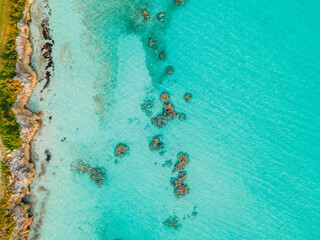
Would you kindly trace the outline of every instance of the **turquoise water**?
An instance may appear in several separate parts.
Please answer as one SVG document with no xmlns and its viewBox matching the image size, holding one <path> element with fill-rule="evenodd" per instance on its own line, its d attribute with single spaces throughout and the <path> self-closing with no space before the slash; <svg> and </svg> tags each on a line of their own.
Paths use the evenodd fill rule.
<svg viewBox="0 0 320 240">
<path fill-rule="evenodd" d="M 144 22 L 141 12 L 146 6 L 144 1 L 48 0 L 51 9 L 50 24 L 54 41 L 53 56 L 55 71 L 49 87 L 41 93 L 45 81 L 38 84 L 30 101 L 30 109 L 43 112 L 43 126 L 32 145 L 37 174 L 31 187 L 34 219 L 29 239 L 97 239 L 134 239 L 320 239 L 320 173 L 320 132 L 320 68 L 318 62 L 320 58 L 320 2 L 316 1 L 233 1 L 186 1 L 185 5 L 177 8 L 169 1 L 153 1 L 148 8 L 152 20 Z M 153 117 L 161 113 L 160 93 L 168 92 L 177 112 L 186 113 L 186 121 L 173 120 L 160 129 L 151 124 L 151 119 L 140 107 L 146 100 L 154 100 Z M 163 162 L 171 159 L 175 165 L 179 151 L 188 153 L 190 161 L 186 167 L 189 194 L 180 199 L 176 198 L 170 183 L 173 167 L 162 167 Z M 107 177 L 100 188 L 88 176 L 73 172 L 70 165 L 80 158 L 92 166 L 106 168 Z M 163 135 L 164 153 L 149 151 L 149 143 L 154 135 Z M 159 51 L 166 51 L 167 60 L 163 61 L 146 45 L 149 37 L 157 39 Z M 121 142 L 130 146 L 130 153 L 121 159 L 114 156 L 115 146 Z M 178 217 L 181 227 L 177 230 L 164 226 L 163 221 L 174 215 Z M 158 23 L 154 18 L 155 14 L 163 11 L 167 13 L 164 24 Z M 41 46 L 36 45 L 33 66 L 42 72 L 36 54 Z M 35 19 L 32 24 L 33 40 L 37 44 L 37 23 Z M 170 76 L 164 76 L 166 66 L 173 66 L 176 72 Z M 183 97 L 186 92 L 192 93 L 193 99 L 187 104 Z M 37 0 L 32 9 L 34 14 L 43 0 Z M 46 161 L 46 149 L 52 154 L 51 161 Z M 192 217 L 194 206 L 198 215 Z"/>
</svg>

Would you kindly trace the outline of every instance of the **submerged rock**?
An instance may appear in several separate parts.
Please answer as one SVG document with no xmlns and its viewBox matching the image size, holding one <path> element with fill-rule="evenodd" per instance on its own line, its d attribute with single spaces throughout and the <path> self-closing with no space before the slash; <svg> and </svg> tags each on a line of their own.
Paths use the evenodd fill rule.
<svg viewBox="0 0 320 240">
<path fill-rule="evenodd" d="M 78 173 L 82 174 L 86 174 L 90 172 L 91 171 L 91 167 L 90 164 L 88 164 L 84 161 L 80 159 L 77 160 L 71 164 L 71 170 Z"/>
<path fill-rule="evenodd" d="M 171 167 L 173 163 L 172 164 L 172 160 L 166 160 L 165 163 L 162 164 L 162 167 Z"/>
<path fill-rule="evenodd" d="M 149 38 L 148 42 L 148 46 L 152 48 L 155 48 L 157 45 L 157 40 L 156 42 L 153 38 Z"/>
<path fill-rule="evenodd" d="M 81 174 L 89 174 L 92 181 L 94 181 L 97 186 L 101 187 L 107 178 L 106 169 L 102 167 L 98 167 L 94 168 L 89 164 L 84 161 L 85 160 L 78 159 L 71 164 L 71 170 L 74 172 Z"/>
<path fill-rule="evenodd" d="M 168 66 L 165 70 L 166 74 L 171 75 L 173 74 L 175 70 L 174 69 L 172 66 Z"/>
<path fill-rule="evenodd" d="M 95 182 L 96 185 L 101 186 L 102 186 L 106 178 L 106 170 L 104 168 L 100 168 L 101 167 L 97 168 L 92 168 L 90 172 L 90 179 Z"/>
<path fill-rule="evenodd" d="M 161 22 L 164 22 L 165 14 L 164 12 L 160 12 L 162 13 L 158 13 L 157 16 L 157 20 Z"/>
<path fill-rule="evenodd" d="M 149 147 L 151 151 L 157 150 L 158 151 L 164 148 L 164 144 L 165 143 L 161 142 L 162 137 L 160 134 L 159 136 L 155 136 L 151 142 L 150 143 Z"/>
<path fill-rule="evenodd" d="M 188 164 L 189 160 L 189 156 L 186 154 L 180 153 L 178 156 L 178 161 L 175 165 L 173 172 L 179 172 L 184 170 L 186 165 Z"/>
<path fill-rule="evenodd" d="M 188 104 L 192 98 L 192 94 L 188 93 L 186 93 L 184 97 L 184 99 L 185 99 Z"/>
<path fill-rule="evenodd" d="M 175 0 L 176 5 L 179 6 L 184 4 L 184 0 Z"/>
<path fill-rule="evenodd" d="M 49 150 L 45 150 L 46 160 L 48 162 L 51 160 L 52 156 L 50 151 Z"/>
<path fill-rule="evenodd" d="M 164 92 L 160 97 L 160 99 L 162 102 L 166 102 L 170 101 L 170 97 L 168 93 Z"/>
<path fill-rule="evenodd" d="M 196 217 L 198 214 L 196 210 L 196 206 L 195 206 L 193 211 L 191 215 L 194 217 Z"/>
<path fill-rule="evenodd" d="M 176 230 L 181 227 L 181 224 L 180 224 L 177 216 L 175 215 L 171 216 L 170 216 L 162 223 L 167 227 L 169 227 Z"/>
<path fill-rule="evenodd" d="M 115 156 L 121 157 L 125 156 L 128 152 L 129 151 L 129 147 L 125 144 L 120 143 L 116 146 L 115 151 Z"/>
<path fill-rule="evenodd" d="M 165 60 L 166 59 L 166 55 L 164 51 L 163 51 L 159 53 L 159 59 L 161 60 Z"/>
<path fill-rule="evenodd" d="M 148 21 L 150 20 L 150 15 L 148 11 L 147 10 L 143 10 L 141 14 L 143 15 L 145 20 Z"/>
</svg>

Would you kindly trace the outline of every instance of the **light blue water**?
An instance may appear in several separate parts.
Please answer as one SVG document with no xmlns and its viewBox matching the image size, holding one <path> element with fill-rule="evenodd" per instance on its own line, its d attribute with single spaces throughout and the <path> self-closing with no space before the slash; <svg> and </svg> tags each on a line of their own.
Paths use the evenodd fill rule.
<svg viewBox="0 0 320 240">
<path fill-rule="evenodd" d="M 37 174 L 31 188 L 33 195 L 35 219 L 29 239 L 104 239 L 276 239 L 320 239 L 320 233 L 320 160 L 320 107 L 320 68 L 318 62 L 320 58 L 320 2 L 316 1 L 227 1 L 191 0 L 177 10 L 169 1 L 154 1 L 149 8 L 152 18 L 149 23 L 141 20 L 140 12 L 144 3 L 139 1 L 49 0 L 52 13 L 50 24 L 55 42 L 53 53 L 55 72 L 48 89 L 40 94 L 44 82 L 38 83 L 29 105 L 34 111 L 43 111 L 43 128 L 37 136 L 33 148 Z M 151 124 L 150 118 L 140 108 L 145 100 L 154 99 L 153 117 L 162 112 L 159 95 L 164 91 L 169 92 L 176 111 L 186 113 L 186 121 L 175 120 L 160 129 Z M 170 182 L 172 168 L 160 166 L 170 158 L 174 164 L 180 151 L 187 152 L 191 158 L 186 168 L 190 194 L 180 199 L 175 198 Z M 94 167 L 104 167 L 107 171 L 107 179 L 102 187 L 97 187 L 89 177 L 71 171 L 70 164 L 78 159 L 83 159 Z M 167 61 L 162 61 L 146 46 L 149 36 L 159 40 L 159 47 L 167 52 Z M 149 141 L 157 134 L 162 134 L 166 149 L 163 155 L 149 150 Z M 114 148 L 120 142 L 130 145 L 130 153 L 115 164 Z M 162 223 L 172 214 L 178 216 L 181 227 L 178 231 L 167 227 Z M 154 24 L 154 15 L 162 10 L 168 13 L 165 25 Z M 168 64 L 174 66 L 175 74 L 163 79 L 163 71 Z M 188 91 L 194 98 L 187 104 L 182 97 Z M 44 152 L 49 149 L 53 158 L 47 164 Z M 197 217 L 190 216 L 196 205 Z M 35 20 L 31 29 L 36 32 Z M 38 0 L 32 10 L 42 2 Z M 38 67 L 35 55 L 33 64 Z"/>
</svg>

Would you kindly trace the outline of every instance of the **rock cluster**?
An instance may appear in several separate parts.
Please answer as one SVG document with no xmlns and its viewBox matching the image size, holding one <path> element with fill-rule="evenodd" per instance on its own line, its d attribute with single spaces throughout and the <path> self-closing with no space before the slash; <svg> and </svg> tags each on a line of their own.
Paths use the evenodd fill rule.
<svg viewBox="0 0 320 240">
<path fill-rule="evenodd" d="M 124 156 L 128 153 L 129 149 L 129 147 L 125 144 L 120 143 L 116 146 L 115 150 L 114 154 L 116 154 L 114 155 L 118 157 L 122 157 Z"/>
<path fill-rule="evenodd" d="M 161 141 L 162 137 L 160 134 L 159 136 L 155 136 L 150 143 L 149 147 L 151 151 L 155 151 L 154 150 L 158 151 L 164 148 L 164 143 Z"/>
<path fill-rule="evenodd" d="M 186 115 L 182 113 L 176 113 L 174 107 L 172 103 L 167 103 L 167 101 L 164 105 L 163 112 L 156 117 L 152 119 L 151 120 L 152 124 L 153 124 L 159 128 L 161 128 L 167 124 L 170 121 L 174 119 L 184 120 L 186 119 Z"/>
<path fill-rule="evenodd" d="M 89 174 L 91 180 L 94 181 L 97 186 L 99 186 L 99 187 L 103 185 L 105 181 L 107 176 L 106 171 L 106 169 L 102 167 L 98 167 L 94 168 L 89 164 L 84 161 L 80 159 L 77 160 L 71 164 L 71 170 L 80 174 Z"/>
<path fill-rule="evenodd" d="M 188 194 L 189 193 L 189 189 L 188 185 L 184 183 L 186 181 L 187 173 L 186 171 L 183 171 L 188 163 L 189 162 L 189 158 L 188 154 L 184 153 L 179 153 L 178 156 L 178 161 L 175 165 L 172 173 L 179 172 L 177 177 L 175 178 L 171 178 L 171 184 L 173 188 L 174 186 L 174 193 L 176 197 L 180 198 Z"/>
<path fill-rule="evenodd" d="M 179 220 L 177 216 L 175 215 L 171 216 L 169 216 L 163 223 L 165 226 L 176 230 L 180 228 L 181 227 L 181 223 L 180 225 Z"/>
<path fill-rule="evenodd" d="M 176 178 L 172 178 L 171 180 L 171 184 L 174 188 L 174 193 L 176 197 L 180 199 L 181 198 L 189 193 L 189 189 L 188 185 L 183 182 L 185 182 L 187 173 L 185 172 L 179 172 L 178 177 Z"/>
<path fill-rule="evenodd" d="M 184 170 L 186 165 L 188 164 L 189 160 L 189 156 L 187 154 L 181 153 L 178 156 L 178 161 L 175 165 L 173 172 L 173 173 L 175 172 L 179 172 Z"/>
</svg>

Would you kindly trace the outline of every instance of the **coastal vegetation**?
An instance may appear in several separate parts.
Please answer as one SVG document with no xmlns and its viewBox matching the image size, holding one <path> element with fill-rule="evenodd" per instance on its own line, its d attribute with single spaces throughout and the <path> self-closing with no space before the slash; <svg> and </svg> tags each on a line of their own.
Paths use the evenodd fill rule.
<svg viewBox="0 0 320 240">
<path fill-rule="evenodd" d="M 20 137 L 20 127 L 16 120 L 12 107 L 16 100 L 19 91 L 21 91 L 22 87 L 19 81 L 12 79 L 16 74 L 16 64 L 18 57 L 16 50 L 16 38 L 19 34 L 18 23 L 23 16 L 23 12 L 26 2 L 25 0 L 1 0 L 0 3 L 0 140 L 0 148 L 2 144 L 6 149 L 1 148 L 0 159 L 0 239 L 11 239 L 15 227 L 14 216 L 10 210 L 10 201 L 13 190 L 12 183 L 9 178 L 12 176 L 9 166 L 9 159 L 4 155 L 6 150 L 7 149 L 11 151 L 15 149 L 19 149 L 22 145 L 22 141 Z"/>
<path fill-rule="evenodd" d="M 1 25 L 0 60 L 0 137 L 4 146 L 8 149 L 11 150 L 20 148 L 22 144 L 22 140 L 20 138 L 20 127 L 16 120 L 12 107 L 16 100 L 18 92 L 22 89 L 22 87 L 19 82 L 13 79 L 16 73 L 16 64 L 18 56 L 16 50 L 16 43 L 15 45 L 16 38 L 19 34 L 19 30 L 17 24 L 23 16 L 23 12 L 25 5 L 25 0 L 5 0 L 1 2 Z"/>
<path fill-rule="evenodd" d="M 11 172 L 7 165 L 9 161 L 5 158 L 6 159 L 2 159 L 0 163 L 1 167 L 0 192 L 0 239 L 10 239 L 12 236 L 15 225 L 14 219 L 14 214 L 11 213 L 9 209 L 9 203 L 12 193 L 13 189 L 10 183 L 9 178 L 11 176 Z"/>
</svg>

